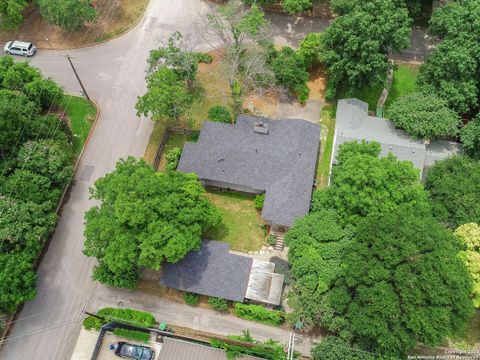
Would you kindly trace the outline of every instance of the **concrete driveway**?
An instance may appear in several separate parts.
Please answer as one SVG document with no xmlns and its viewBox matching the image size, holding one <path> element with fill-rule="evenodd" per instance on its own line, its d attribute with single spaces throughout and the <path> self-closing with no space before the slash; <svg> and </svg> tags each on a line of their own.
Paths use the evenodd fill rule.
<svg viewBox="0 0 480 360">
<path fill-rule="evenodd" d="M 100 45 L 72 51 L 41 51 L 32 59 L 32 63 L 63 86 L 69 92 L 79 94 L 80 89 L 64 54 L 71 55 L 87 90 L 100 106 L 100 116 L 95 130 L 79 164 L 70 196 L 64 207 L 55 232 L 38 270 L 37 295 L 35 299 L 26 303 L 16 318 L 6 343 L 0 353 L 0 358 L 7 360 L 33 359 L 64 360 L 70 358 L 81 327 L 80 321 L 83 310 L 90 308 L 99 295 L 104 304 L 114 305 L 124 297 L 125 291 L 118 289 L 106 288 L 91 280 L 91 273 L 95 260 L 82 255 L 84 212 L 94 204 L 89 198 L 88 189 L 96 179 L 113 169 L 117 160 L 128 155 L 142 157 L 152 129 L 152 123 L 147 119 L 137 117 L 134 108 L 137 96 L 143 94 L 145 89 L 144 77 L 148 52 L 166 40 L 173 31 L 180 31 L 192 42 L 199 44 L 198 50 L 209 50 L 209 45 L 216 39 L 203 37 L 202 24 L 198 14 L 205 13 L 210 5 L 202 0 L 151 0 L 144 17 L 134 29 L 122 37 Z M 272 27 L 275 40 L 281 43 L 294 44 L 309 31 L 320 31 L 325 25 L 323 21 L 295 19 L 279 16 L 272 16 Z M 253 336 L 270 337 L 286 342 L 285 333 L 278 333 L 277 328 L 265 327 L 252 332 Z M 225 324 L 231 331 L 239 332 L 248 325 L 229 321 L 222 325 L 221 319 L 215 318 L 219 329 Z M 171 312 L 168 320 L 175 324 L 177 318 L 184 322 L 189 321 L 179 313 Z M 203 325 L 209 323 L 211 313 L 199 314 Z M 138 292 L 131 292 L 132 304 L 144 296 Z"/>
</svg>

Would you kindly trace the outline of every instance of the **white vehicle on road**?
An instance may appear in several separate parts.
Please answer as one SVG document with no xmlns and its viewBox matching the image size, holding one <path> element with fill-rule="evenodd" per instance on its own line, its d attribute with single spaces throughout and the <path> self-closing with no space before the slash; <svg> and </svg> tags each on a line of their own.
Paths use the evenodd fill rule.
<svg viewBox="0 0 480 360">
<path fill-rule="evenodd" d="M 36 52 L 36 48 L 32 43 L 19 41 L 10 41 L 5 44 L 4 49 L 5 52 L 10 55 L 19 55 L 27 57 L 33 56 Z"/>
</svg>

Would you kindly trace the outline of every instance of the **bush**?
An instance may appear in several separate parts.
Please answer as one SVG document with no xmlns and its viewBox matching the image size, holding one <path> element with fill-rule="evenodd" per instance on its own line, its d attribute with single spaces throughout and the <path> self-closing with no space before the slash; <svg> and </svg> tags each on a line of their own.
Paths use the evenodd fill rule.
<svg viewBox="0 0 480 360">
<path fill-rule="evenodd" d="M 214 310 L 219 311 L 226 311 L 228 308 L 228 304 L 226 299 L 214 297 L 209 297 L 208 303 Z"/>
<path fill-rule="evenodd" d="M 182 152 L 181 148 L 176 147 L 167 151 L 165 157 L 167 162 L 166 167 L 167 170 L 174 170 L 177 168 L 180 157 Z"/>
<path fill-rule="evenodd" d="M 266 309 L 265 307 L 258 305 L 237 303 L 235 305 L 235 315 L 239 317 L 244 319 L 256 321 L 267 324 L 276 325 L 281 325 L 284 321 L 284 314 L 282 311 L 272 310 Z"/>
<path fill-rule="evenodd" d="M 104 318 L 106 322 L 114 321 L 128 323 L 126 324 L 148 327 L 152 327 L 156 323 L 155 319 L 151 313 L 130 309 L 104 308 L 97 312 L 97 315 Z"/>
<path fill-rule="evenodd" d="M 262 210 L 263 208 L 265 197 L 265 193 L 264 193 L 256 196 L 254 200 L 254 205 L 257 210 Z"/>
<path fill-rule="evenodd" d="M 283 347 L 280 343 L 271 339 L 264 342 L 258 342 L 250 338 L 246 339 L 244 337 L 232 336 L 227 336 L 233 340 L 237 340 L 253 343 L 252 346 L 245 347 L 216 339 L 212 339 L 209 344 L 213 347 L 223 349 L 226 353 L 228 359 L 234 359 L 243 355 L 251 355 L 262 359 L 275 360 L 284 360 L 286 357 Z"/>
<path fill-rule="evenodd" d="M 96 329 L 98 332 L 103 324 L 101 320 L 95 317 L 91 316 L 88 316 L 84 319 L 83 324 L 84 328 L 87 330 Z"/>
<path fill-rule="evenodd" d="M 305 11 L 311 9 L 313 5 L 313 1 L 311 0 L 282 0 L 282 6 L 285 11 L 291 14 L 297 14 Z"/>
<path fill-rule="evenodd" d="M 213 60 L 211 55 L 207 53 L 197 53 L 196 55 L 198 63 L 204 63 L 208 64 L 212 63 L 212 59 Z"/>
<path fill-rule="evenodd" d="M 268 245 L 273 246 L 276 244 L 276 239 L 275 235 L 271 234 L 270 233 L 267 237 L 267 241 Z"/>
<path fill-rule="evenodd" d="M 285 260 L 275 256 L 270 259 L 270 263 L 271 262 L 275 264 L 275 271 L 276 273 L 284 275 L 284 284 L 288 285 L 292 284 L 293 280 L 291 270 L 291 266 L 289 262 Z"/>
<path fill-rule="evenodd" d="M 224 106 L 220 105 L 216 105 L 211 107 L 208 111 L 208 117 L 210 121 L 227 123 L 231 123 L 232 118 L 230 113 L 228 109 Z"/>
<path fill-rule="evenodd" d="M 321 33 L 308 33 L 305 37 L 301 42 L 298 50 L 298 54 L 302 56 L 304 60 L 305 66 L 308 68 L 312 68 L 320 63 L 321 41 Z"/>
<path fill-rule="evenodd" d="M 138 342 L 148 343 L 150 338 L 150 334 L 145 332 L 127 329 L 119 328 L 115 328 L 113 332 L 115 334 L 114 335 L 125 338 L 131 340 L 140 341 Z"/>
<path fill-rule="evenodd" d="M 183 296 L 185 303 L 191 306 L 195 306 L 197 305 L 199 301 L 199 297 L 197 294 L 191 293 L 185 293 Z"/>
</svg>

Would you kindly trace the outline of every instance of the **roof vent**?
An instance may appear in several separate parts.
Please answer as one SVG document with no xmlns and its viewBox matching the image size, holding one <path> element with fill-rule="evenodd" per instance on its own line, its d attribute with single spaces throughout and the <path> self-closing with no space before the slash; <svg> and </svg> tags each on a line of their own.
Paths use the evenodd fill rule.
<svg viewBox="0 0 480 360">
<path fill-rule="evenodd" d="M 254 132 L 262 134 L 268 134 L 268 124 L 260 121 L 254 123 Z"/>
</svg>

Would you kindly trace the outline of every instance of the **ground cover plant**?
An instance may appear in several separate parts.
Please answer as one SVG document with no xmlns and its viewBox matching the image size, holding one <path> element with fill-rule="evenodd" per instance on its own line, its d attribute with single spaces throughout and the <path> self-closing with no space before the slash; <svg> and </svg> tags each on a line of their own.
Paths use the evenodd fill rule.
<svg viewBox="0 0 480 360">
<path fill-rule="evenodd" d="M 246 319 L 260 322 L 272 325 L 281 325 L 284 321 L 284 314 L 282 311 L 274 310 L 270 310 L 260 305 L 248 304 L 236 303 L 234 308 L 234 312 L 236 316 Z"/>
</svg>

